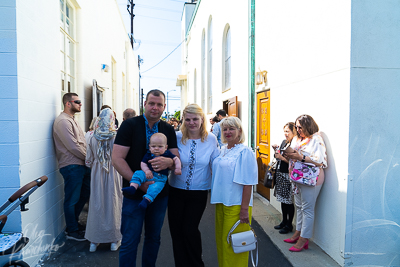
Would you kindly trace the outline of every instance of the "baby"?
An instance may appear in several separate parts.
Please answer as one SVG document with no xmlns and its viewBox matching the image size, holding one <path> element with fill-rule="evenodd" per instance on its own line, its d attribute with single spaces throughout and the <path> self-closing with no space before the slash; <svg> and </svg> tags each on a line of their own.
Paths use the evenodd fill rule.
<svg viewBox="0 0 400 267">
<path fill-rule="evenodd" d="M 126 187 L 122 189 L 125 193 L 132 195 L 136 192 L 137 188 L 143 183 L 147 181 L 155 181 L 155 183 L 149 185 L 147 192 L 143 197 L 143 199 L 139 205 L 139 208 L 146 209 L 149 204 L 154 201 L 156 197 L 162 190 L 168 178 L 168 169 L 165 169 L 158 172 L 155 172 L 151 165 L 148 161 L 156 157 L 160 156 L 165 157 L 172 158 L 175 164 L 175 174 L 180 176 L 181 172 L 181 163 L 178 157 L 173 154 L 168 150 L 167 139 L 165 135 L 161 133 L 156 133 L 151 136 L 149 146 L 149 151 L 145 155 L 141 163 L 141 171 L 136 171 L 133 175 L 131 180 L 130 187 Z"/>
</svg>

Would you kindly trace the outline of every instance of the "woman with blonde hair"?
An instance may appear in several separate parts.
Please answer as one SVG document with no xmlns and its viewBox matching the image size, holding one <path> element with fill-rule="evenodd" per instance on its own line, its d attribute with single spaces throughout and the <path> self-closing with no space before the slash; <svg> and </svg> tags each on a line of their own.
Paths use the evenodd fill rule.
<svg viewBox="0 0 400 267">
<path fill-rule="evenodd" d="M 214 159 L 219 155 L 218 143 L 215 135 L 207 133 L 205 116 L 202 109 L 196 104 L 189 104 L 183 111 L 183 123 L 177 135 L 178 148 L 182 165 L 182 175 L 170 174 L 170 190 L 168 208 L 168 216 L 170 231 L 172 238 L 175 266 L 190 267 L 205 266 L 202 257 L 202 250 L 201 235 L 198 227 L 207 203 L 208 191 L 211 187 L 211 166 Z"/>
<path fill-rule="evenodd" d="M 252 187 L 258 183 L 258 170 L 254 152 L 248 147 L 244 145 L 245 137 L 240 119 L 233 117 L 228 117 L 220 122 L 222 134 L 222 142 L 228 145 L 222 147 L 220 155 L 214 161 L 212 167 L 213 172 L 212 177 L 211 203 L 216 205 L 215 229 L 218 259 L 219 267 L 229 267 L 233 266 L 237 267 L 244 266 L 248 266 L 248 252 L 235 254 L 232 248 L 227 242 L 227 236 L 230 230 L 239 219 L 241 223 L 233 233 L 246 231 L 250 229 L 252 210 L 253 203 L 252 196 Z"/>
<path fill-rule="evenodd" d="M 91 122 L 89 128 L 89 129 L 85 134 L 85 139 L 87 144 L 88 144 L 91 136 L 93 135 L 94 129 L 95 124 L 98 118 L 99 117 L 94 117 Z"/>
</svg>

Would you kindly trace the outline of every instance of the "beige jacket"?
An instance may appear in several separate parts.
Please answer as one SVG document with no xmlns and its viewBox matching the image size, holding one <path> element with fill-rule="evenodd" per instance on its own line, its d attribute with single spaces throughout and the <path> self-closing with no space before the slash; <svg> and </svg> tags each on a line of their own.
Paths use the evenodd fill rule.
<svg viewBox="0 0 400 267">
<path fill-rule="evenodd" d="M 74 117 L 64 112 L 60 112 L 62 113 L 55 119 L 53 126 L 53 136 L 58 163 L 60 168 L 70 165 L 85 165 L 86 149 L 86 142 L 83 131 L 75 120 Z"/>
</svg>

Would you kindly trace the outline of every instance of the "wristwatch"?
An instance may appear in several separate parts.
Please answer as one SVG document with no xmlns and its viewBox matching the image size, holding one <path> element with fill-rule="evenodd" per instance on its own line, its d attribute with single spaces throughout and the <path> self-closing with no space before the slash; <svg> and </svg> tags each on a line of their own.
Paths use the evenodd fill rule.
<svg viewBox="0 0 400 267">
<path fill-rule="evenodd" d="M 301 162 L 305 162 L 305 160 L 306 156 L 304 154 L 303 157 L 301 161 Z"/>
</svg>

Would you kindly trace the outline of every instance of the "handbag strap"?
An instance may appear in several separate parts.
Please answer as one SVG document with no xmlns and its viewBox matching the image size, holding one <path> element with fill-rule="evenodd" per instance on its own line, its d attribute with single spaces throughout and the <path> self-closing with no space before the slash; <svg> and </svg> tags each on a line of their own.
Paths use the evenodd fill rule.
<svg viewBox="0 0 400 267">
<path fill-rule="evenodd" d="M 231 241 L 231 235 L 232 233 L 237 227 L 240 223 L 240 220 L 238 220 L 232 227 L 229 232 L 227 236 L 227 241 L 229 245 Z M 250 223 L 249 225 L 252 230 Z"/>
<path fill-rule="evenodd" d="M 256 250 L 255 248 L 256 257 L 255 255 L 256 259 L 254 263 L 254 258 L 253 254 L 254 250 L 250 252 L 251 258 L 252 263 L 253 267 L 257 267 L 258 265 L 258 243 L 256 239 Z"/>
<path fill-rule="evenodd" d="M 256 239 L 256 247 L 255 251 L 256 255 L 255 258 L 256 258 L 254 262 L 253 250 L 252 252 L 251 250 L 251 259 L 253 267 L 257 267 L 258 265 L 258 243 Z M 240 220 L 238 220 L 232 227 L 229 232 L 227 236 L 227 241 L 229 245 L 231 242 L 231 235 L 232 233 L 237 227 L 240 223 Z M 255 231 L 252 228 L 250 222 L 249 225 L 252 231 Z"/>
</svg>

